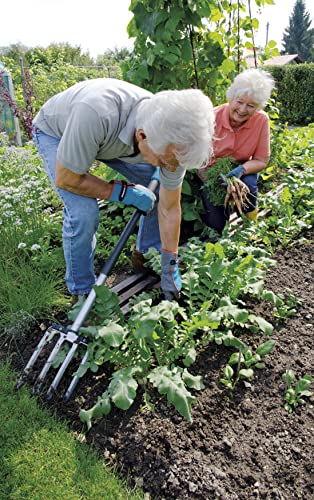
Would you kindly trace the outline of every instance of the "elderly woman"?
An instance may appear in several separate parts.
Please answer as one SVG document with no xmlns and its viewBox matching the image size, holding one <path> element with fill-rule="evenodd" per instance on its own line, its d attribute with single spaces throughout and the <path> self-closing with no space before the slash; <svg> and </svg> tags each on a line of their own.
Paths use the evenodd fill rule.
<svg viewBox="0 0 314 500">
<path fill-rule="evenodd" d="M 216 120 L 216 124 L 214 144 L 214 154 L 207 166 L 199 171 L 199 176 L 204 182 L 206 178 L 206 170 L 212 166 L 218 159 L 231 156 L 239 164 L 228 173 L 227 177 L 235 176 L 245 183 L 250 190 L 248 204 L 244 211 L 249 219 L 256 219 L 257 213 L 257 199 L 258 191 L 257 184 L 259 172 L 267 167 L 270 155 L 270 129 L 268 115 L 263 111 L 274 87 L 274 81 L 270 74 L 262 70 L 252 69 L 243 72 L 236 77 L 227 92 L 228 103 L 219 106 L 214 109 Z M 204 217 L 204 222 L 218 231 L 222 231 L 229 217 L 229 211 L 220 206 L 213 205 L 209 199 L 205 199 L 203 191 L 202 197 L 204 202 L 206 213 Z"/>
</svg>

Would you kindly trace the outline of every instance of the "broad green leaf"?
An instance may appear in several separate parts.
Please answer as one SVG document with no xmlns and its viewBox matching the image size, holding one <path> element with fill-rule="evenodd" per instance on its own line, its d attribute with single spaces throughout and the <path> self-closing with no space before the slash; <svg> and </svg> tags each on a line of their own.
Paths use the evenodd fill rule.
<svg viewBox="0 0 314 500">
<path fill-rule="evenodd" d="M 235 353 L 233 353 L 230 357 L 228 363 L 230 365 L 234 365 L 238 363 L 239 361 L 239 353 L 237 352 Z M 243 355 L 241 353 L 241 361 L 245 360 L 244 359 Z"/>
<path fill-rule="evenodd" d="M 292 199 L 292 195 L 288 186 L 284 186 L 283 190 L 280 196 L 280 199 L 285 203 L 290 203 Z"/>
<path fill-rule="evenodd" d="M 302 378 L 296 383 L 295 388 L 295 392 L 298 394 L 304 391 L 308 390 L 312 382 L 312 381 Z"/>
<path fill-rule="evenodd" d="M 242 369 L 239 371 L 239 375 L 241 378 L 250 379 L 254 376 L 254 371 L 251 369 Z"/>
<path fill-rule="evenodd" d="M 215 8 L 217 7 L 213 7 L 211 8 L 210 17 L 210 22 L 214 22 L 213 23 L 217 22 L 221 19 L 223 18 L 224 14 L 221 10 L 222 9 Z"/>
<path fill-rule="evenodd" d="M 253 18 L 252 21 L 252 26 L 256 31 L 259 27 L 259 22 L 257 18 Z"/>
<path fill-rule="evenodd" d="M 274 340 L 270 340 L 265 343 L 262 344 L 257 347 L 256 352 L 258 354 L 262 357 L 272 352 L 274 348 L 275 344 L 275 342 Z"/>
<path fill-rule="evenodd" d="M 221 67 L 222 71 L 227 74 L 233 72 L 235 69 L 235 65 L 234 61 L 233 61 L 229 59 L 225 59 L 222 64 Z"/>
<path fill-rule="evenodd" d="M 98 336 L 105 341 L 108 346 L 113 347 L 119 347 L 127 335 L 127 330 L 118 324 L 111 320 L 107 325 L 99 328 L 98 332 Z"/>
<path fill-rule="evenodd" d="M 130 370 L 123 370 L 123 369 L 114 373 L 113 379 L 112 379 L 107 390 L 110 394 L 112 400 L 117 407 L 121 409 L 126 410 L 131 406 L 136 396 L 136 390 L 138 385 L 135 379 L 134 379 Z"/>
<path fill-rule="evenodd" d="M 214 246 L 215 253 L 222 259 L 226 257 L 225 256 L 224 250 L 222 245 L 218 243 L 215 243 Z"/>
<path fill-rule="evenodd" d="M 190 185 L 188 181 L 185 178 L 182 185 L 182 194 L 189 195 L 193 194 L 192 193 L 192 190 Z"/>
<path fill-rule="evenodd" d="M 312 392 L 307 390 L 301 390 L 303 391 L 299 391 L 298 394 L 299 396 L 303 396 L 310 397 L 312 394 Z"/>
<path fill-rule="evenodd" d="M 184 416 L 188 422 L 192 420 L 191 413 L 191 404 L 197 400 L 187 390 L 179 373 L 173 370 L 169 370 L 166 366 L 156 368 L 156 369 L 148 375 L 148 378 L 151 382 L 158 390 L 160 394 L 166 394 L 168 402 L 172 403 L 180 414 Z"/>
<path fill-rule="evenodd" d="M 185 369 L 182 374 L 182 378 L 184 382 L 190 389 L 201 390 L 205 387 L 201 376 L 193 375 L 189 373 L 187 369 Z"/>
<path fill-rule="evenodd" d="M 187 62 L 191 60 L 192 58 L 192 49 L 191 45 L 190 40 L 186 38 L 186 39 L 183 40 L 181 47 L 181 55 L 183 60 Z"/>
<path fill-rule="evenodd" d="M 273 329 L 273 325 L 272 325 L 263 318 L 259 316 L 251 315 L 249 315 L 248 319 L 254 323 L 256 323 L 264 334 L 266 335 L 270 335 L 272 333 Z"/>
<path fill-rule="evenodd" d="M 79 414 L 80 420 L 87 425 L 88 431 L 92 425 L 92 421 L 104 415 L 108 415 L 110 413 L 111 407 L 110 401 L 108 395 L 106 391 L 99 399 L 95 406 L 88 410 L 81 410 Z"/>
<path fill-rule="evenodd" d="M 228 380 L 232 379 L 234 372 L 231 366 L 229 364 L 225 366 L 223 370 L 224 375 Z"/>
<path fill-rule="evenodd" d="M 246 352 L 248 348 L 246 344 L 241 340 L 239 338 L 235 337 L 232 335 L 227 335 L 223 340 L 225 346 L 230 347 L 234 347 L 241 350 L 242 354 Z"/>
<path fill-rule="evenodd" d="M 282 374 L 282 379 L 285 383 L 286 381 L 289 387 L 291 384 L 295 379 L 295 375 L 293 371 L 291 370 L 287 370 L 286 372 Z"/>
<path fill-rule="evenodd" d="M 195 348 L 190 348 L 186 354 L 184 359 L 183 360 L 183 364 L 188 367 L 192 365 L 195 362 L 197 353 L 196 352 Z"/>
<path fill-rule="evenodd" d="M 136 338 L 140 338 L 141 339 L 149 337 L 151 337 L 153 333 L 160 318 L 159 314 L 156 311 L 152 310 L 149 313 L 144 315 L 137 319 L 137 320 L 134 326 L 135 326 L 135 334 Z"/>
</svg>

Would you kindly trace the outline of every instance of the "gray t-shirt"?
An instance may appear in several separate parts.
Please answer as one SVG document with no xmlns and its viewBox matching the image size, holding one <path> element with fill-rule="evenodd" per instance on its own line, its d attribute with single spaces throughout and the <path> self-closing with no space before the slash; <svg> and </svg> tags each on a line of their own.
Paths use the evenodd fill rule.
<svg viewBox="0 0 314 500">
<path fill-rule="evenodd" d="M 107 160 L 120 159 L 130 163 L 143 163 L 145 159 L 139 154 L 134 157 L 134 145 L 135 119 L 139 102 L 151 98 L 152 94 L 144 89 L 123 81 L 107 78 L 100 78 L 81 82 L 58 94 L 47 101 L 34 119 L 34 125 L 47 134 L 61 139 L 58 149 L 57 158 L 62 165 L 72 171 L 79 174 L 87 172 L 95 160 Z M 161 183 L 166 189 L 175 190 L 181 185 L 186 171 L 182 168 L 178 168 L 174 173 L 161 168 Z"/>
</svg>

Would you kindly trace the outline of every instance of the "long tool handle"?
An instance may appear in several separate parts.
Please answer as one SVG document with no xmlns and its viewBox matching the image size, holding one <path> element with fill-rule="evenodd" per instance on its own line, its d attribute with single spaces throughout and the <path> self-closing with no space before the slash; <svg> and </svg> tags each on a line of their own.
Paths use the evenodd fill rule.
<svg viewBox="0 0 314 500">
<path fill-rule="evenodd" d="M 103 285 L 108 276 L 121 253 L 126 243 L 133 231 L 142 213 L 139 209 L 136 209 L 126 226 L 108 260 L 103 267 L 95 284 L 99 285 Z M 77 332 L 84 322 L 88 315 L 92 307 L 96 297 L 96 292 L 92 289 L 85 301 L 76 319 L 70 329 L 72 332 Z M 159 184 L 159 167 L 157 167 L 154 172 L 150 182 L 148 188 L 154 192 L 157 188 Z"/>
</svg>

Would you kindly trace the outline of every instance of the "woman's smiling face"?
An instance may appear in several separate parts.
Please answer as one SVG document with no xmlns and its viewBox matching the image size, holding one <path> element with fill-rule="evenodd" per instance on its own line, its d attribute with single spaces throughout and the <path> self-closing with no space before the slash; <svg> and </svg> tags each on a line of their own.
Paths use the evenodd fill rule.
<svg viewBox="0 0 314 500">
<path fill-rule="evenodd" d="M 234 98 L 233 100 L 229 102 L 230 122 L 231 126 L 237 128 L 244 124 L 258 109 L 258 105 L 254 101 L 250 95 L 246 95 Z"/>
</svg>

